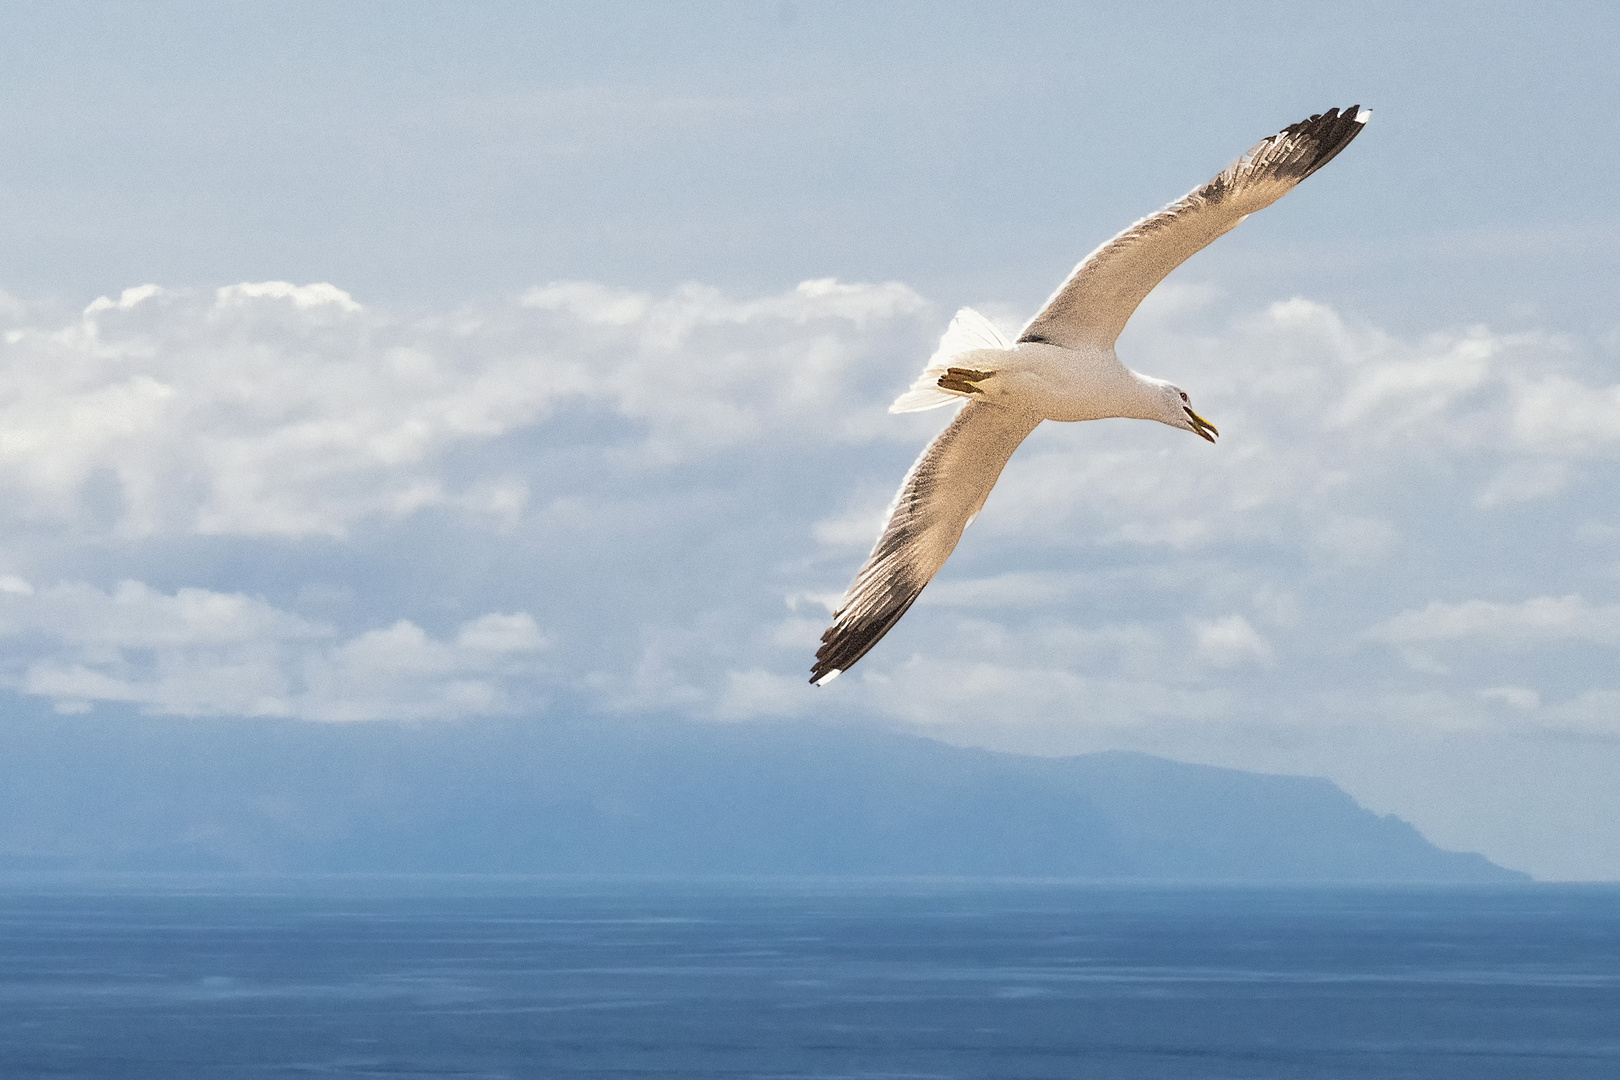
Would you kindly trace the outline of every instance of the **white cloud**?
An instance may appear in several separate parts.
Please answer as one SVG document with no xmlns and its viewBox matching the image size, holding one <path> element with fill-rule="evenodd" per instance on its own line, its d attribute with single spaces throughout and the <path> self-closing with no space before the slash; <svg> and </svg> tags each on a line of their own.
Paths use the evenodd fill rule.
<svg viewBox="0 0 1620 1080">
<path fill-rule="evenodd" d="M 532 617 L 526 613 L 508 615 L 491 613 L 466 623 L 459 630 L 456 643 L 458 649 L 490 654 L 504 654 L 534 652 L 546 648 L 549 643 L 539 630 Z"/>
<path fill-rule="evenodd" d="M 533 707 L 537 702 L 526 696 L 512 702 L 507 693 L 508 683 L 537 673 L 529 659 L 548 645 L 529 614 L 489 614 L 461 625 L 454 642 L 436 642 L 414 623 L 402 619 L 388 628 L 369 631 L 335 648 L 303 658 L 302 672 L 306 689 L 300 701 L 303 715 L 310 719 L 336 721 L 391 719 L 433 719 L 508 712 L 516 706 Z"/>
<path fill-rule="evenodd" d="M 1198 651 L 1201 657 L 1216 667 L 1232 667 L 1247 663 L 1265 663 L 1270 661 L 1273 655 L 1270 643 L 1239 613 L 1213 621 L 1197 624 L 1195 630 Z"/>
<path fill-rule="evenodd" d="M 340 642 L 334 629 L 279 609 L 259 599 L 189 587 L 167 595 L 137 581 L 125 581 L 109 593 L 85 583 L 66 583 L 39 589 L 9 589 L 0 594 L 0 640 L 8 644 L 5 680 L 21 693 L 52 698 L 61 712 L 83 712 L 95 701 L 128 702 L 154 713 L 189 715 L 288 716 L 319 720 L 428 719 L 503 712 L 513 707 L 508 687 L 535 674 L 534 659 L 549 645 L 530 615 L 491 613 L 464 623 L 451 641 L 436 641 L 408 620 Z"/>
<path fill-rule="evenodd" d="M 1510 430 L 1515 441 L 1527 448 L 1547 453 L 1562 453 L 1584 456 L 1620 444 L 1620 386 L 1595 387 L 1582 384 L 1559 373 L 1536 379 L 1526 379 L 1516 384 Z"/>
<path fill-rule="evenodd" d="M 1471 639 L 1509 648 L 1572 641 L 1584 641 L 1620 648 L 1620 605 L 1593 605 L 1577 594 L 1560 597 L 1539 597 L 1517 603 L 1472 600 L 1461 603 L 1432 602 L 1421 609 L 1405 611 L 1368 631 L 1368 638 L 1396 645 L 1435 643 Z"/>
<path fill-rule="evenodd" d="M 245 283 L 218 288 L 215 295 L 217 308 L 246 307 L 256 300 L 265 299 L 290 302 L 296 309 L 331 307 L 344 314 L 357 314 L 363 309 L 348 293 L 328 283 L 320 283 L 298 286 L 287 282 L 272 281 L 255 283 Z M 118 306 L 127 308 L 135 305 L 125 302 L 134 294 L 137 302 L 159 294 L 161 290 L 149 285 L 137 290 L 127 290 Z"/>
<path fill-rule="evenodd" d="M 807 282 L 785 294 L 742 302 L 694 285 L 661 298 L 577 282 L 533 290 L 519 302 L 406 323 L 367 308 L 331 284 L 247 283 L 202 295 L 141 286 L 90 304 L 76 324 L 14 328 L 0 354 L 0 483 L 15 521 L 86 527 L 103 518 L 123 537 L 182 535 L 344 536 L 361 521 L 402 519 L 430 506 L 509 522 L 529 498 L 524 478 L 487 474 L 459 483 L 446 472 L 447 454 L 542 424 L 560 409 L 603 408 L 638 425 L 629 448 L 669 462 L 812 429 L 821 439 L 847 425 L 851 378 L 859 382 L 875 328 L 892 323 L 907 327 L 928 305 L 904 285 L 850 285 L 829 280 Z"/>
</svg>

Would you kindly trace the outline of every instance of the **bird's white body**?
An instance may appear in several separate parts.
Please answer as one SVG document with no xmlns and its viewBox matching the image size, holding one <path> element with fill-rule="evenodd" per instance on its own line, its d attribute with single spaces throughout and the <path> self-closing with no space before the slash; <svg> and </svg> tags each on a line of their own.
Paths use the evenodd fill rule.
<svg viewBox="0 0 1620 1080">
<path fill-rule="evenodd" d="M 1070 422 L 1118 417 L 1155 420 L 1203 435 L 1180 390 L 1165 381 L 1135 373 L 1119 361 L 1112 344 L 1079 337 L 1063 346 L 1046 341 L 1008 341 L 995 326 L 973 309 L 963 308 L 954 317 L 921 375 L 891 406 L 890 412 L 920 411 L 969 401 L 1025 414 L 1035 420 Z"/>
<path fill-rule="evenodd" d="M 1081 262 L 1013 342 L 973 309 L 958 311 L 917 381 L 891 405 L 891 412 L 908 412 L 966 403 L 912 466 L 895 498 L 878 543 L 847 592 L 822 640 L 811 681 L 824 684 L 858 660 L 899 620 L 950 555 L 965 528 L 978 513 L 1015 448 L 1043 421 L 1075 422 L 1114 417 L 1154 420 L 1215 441 L 1216 429 L 1193 410 L 1187 393 L 1170 383 L 1131 371 L 1116 356 L 1113 343 L 1140 302 L 1176 266 L 1293 188 L 1347 146 L 1371 116 L 1357 107 L 1313 116 L 1259 143 L 1206 185 L 1116 235 Z"/>
<path fill-rule="evenodd" d="M 1158 419 L 1162 381 L 1141 376 L 1120 362 L 1113 350 L 1094 347 L 1067 348 L 1046 343 L 1023 342 L 1004 350 L 976 350 L 962 358 L 964 368 L 982 364 L 994 371 L 996 376 L 981 383 L 984 402 L 1033 414 L 1043 420 L 1073 422 L 1119 417 Z"/>
</svg>

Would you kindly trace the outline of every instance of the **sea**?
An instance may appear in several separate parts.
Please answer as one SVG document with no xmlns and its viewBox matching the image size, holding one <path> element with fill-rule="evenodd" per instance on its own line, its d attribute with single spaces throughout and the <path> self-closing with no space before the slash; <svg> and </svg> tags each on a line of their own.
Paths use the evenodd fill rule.
<svg viewBox="0 0 1620 1080">
<path fill-rule="evenodd" d="M 0 1079 L 265 1080 L 272 1078 L 769 1078 L 773 1080 L 1238 1080 L 1439 1080 L 1615 1080 L 1620 1077 L 1620 888 L 1613 886 L 1397 887 L 1205 887 L 1014 881 L 589 880 L 549 878 L 217 877 L 0 877 Z"/>
</svg>

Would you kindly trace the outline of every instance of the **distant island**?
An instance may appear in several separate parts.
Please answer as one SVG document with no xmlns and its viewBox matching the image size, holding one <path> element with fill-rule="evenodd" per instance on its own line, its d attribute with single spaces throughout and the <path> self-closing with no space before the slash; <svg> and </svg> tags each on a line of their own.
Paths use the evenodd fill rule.
<svg viewBox="0 0 1620 1080">
<path fill-rule="evenodd" d="M 1531 880 L 1475 854 L 1440 850 L 1402 819 L 1368 812 L 1329 780 L 1215 769 L 1125 751 L 1043 759 L 958 747 L 899 733 L 797 724 L 704 725 L 675 720 L 517 719 L 410 725 L 175 719 L 128 716 L 16 717 L 0 725 L 0 871 L 177 871 L 1031 877 L 1184 882 L 1510 882 Z"/>
</svg>

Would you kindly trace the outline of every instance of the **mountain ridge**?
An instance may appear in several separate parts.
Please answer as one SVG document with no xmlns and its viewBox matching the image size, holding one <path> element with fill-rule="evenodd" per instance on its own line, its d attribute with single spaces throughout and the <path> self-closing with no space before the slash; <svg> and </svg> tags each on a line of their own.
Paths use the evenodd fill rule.
<svg viewBox="0 0 1620 1080">
<path fill-rule="evenodd" d="M 1058 759 L 952 746 L 917 736 L 868 728 L 796 724 L 710 725 L 675 720 L 503 719 L 439 723 L 324 725 L 282 720 L 207 720 L 117 716 L 23 718 L 0 727 L 0 870 L 831 875 L 1052 877 L 1215 882 L 1501 882 L 1530 880 L 1473 853 L 1442 852 L 1400 818 L 1373 814 L 1325 779 L 1252 773 L 1116 750 Z"/>
</svg>

